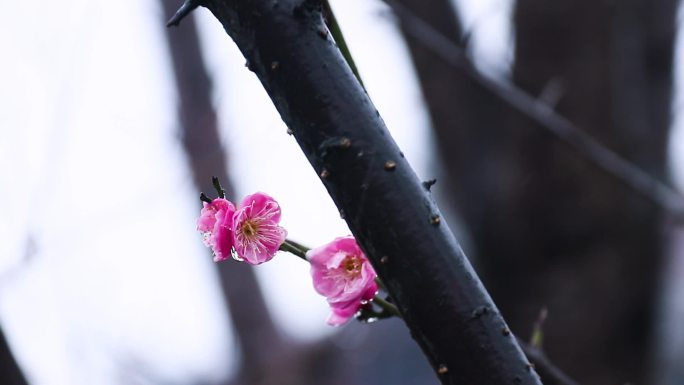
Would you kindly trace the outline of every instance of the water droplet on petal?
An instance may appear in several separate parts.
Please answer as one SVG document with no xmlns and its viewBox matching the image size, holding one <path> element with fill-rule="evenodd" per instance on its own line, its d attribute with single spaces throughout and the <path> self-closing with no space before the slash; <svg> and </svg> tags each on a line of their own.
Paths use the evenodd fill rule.
<svg viewBox="0 0 684 385">
<path fill-rule="evenodd" d="M 236 248 L 231 248 L 231 257 L 235 260 L 239 262 L 245 261 L 244 260 L 244 258 L 243 258 L 239 255 L 235 249 Z"/>
</svg>

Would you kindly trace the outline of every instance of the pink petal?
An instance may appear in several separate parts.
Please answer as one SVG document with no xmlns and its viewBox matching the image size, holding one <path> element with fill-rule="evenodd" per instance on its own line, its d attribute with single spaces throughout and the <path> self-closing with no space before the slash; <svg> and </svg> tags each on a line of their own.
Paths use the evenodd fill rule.
<svg viewBox="0 0 684 385">
<path fill-rule="evenodd" d="M 279 225 L 281 213 L 278 203 L 271 197 L 263 193 L 255 193 L 245 198 L 239 210 L 235 212 L 232 223 L 233 233 L 233 244 L 238 255 L 246 262 L 254 265 L 263 263 L 272 259 L 286 238 L 287 231 Z M 250 237 L 240 231 L 248 220 L 256 230 L 256 234 Z"/>
<path fill-rule="evenodd" d="M 261 192 L 258 192 L 245 197 L 240 205 L 241 208 L 250 207 L 250 213 L 249 217 L 252 218 L 272 221 L 276 223 L 279 223 L 281 215 L 281 210 L 277 202 L 273 198 L 266 194 Z"/>
<path fill-rule="evenodd" d="M 355 316 L 357 312 L 361 309 L 362 305 L 360 301 L 346 301 L 348 302 L 330 303 L 331 313 L 328 318 L 326 322 L 333 326 L 337 326 L 341 325 L 345 323 Z"/>
<path fill-rule="evenodd" d="M 216 216 L 216 222 L 212 232 L 213 242 L 210 244 L 214 254 L 214 262 L 223 261 L 228 259 L 231 255 L 231 250 L 233 246 L 233 241 L 232 220 L 234 213 L 234 208 L 227 208 L 229 209 L 219 211 Z"/>
<path fill-rule="evenodd" d="M 257 265 L 269 261 L 274 257 L 280 246 L 284 241 L 287 234 L 286 230 L 279 226 L 276 226 L 266 231 L 259 231 L 258 240 L 254 241 L 248 241 L 242 238 L 237 234 L 234 233 L 234 245 L 237 253 L 246 262 L 253 265 Z"/>
<path fill-rule="evenodd" d="M 217 198 L 210 203 L 203 202 L 203 207 L 197 222 L 197 229 L 202 232 L 207 232 L 211 231 L 214 227 L 216 220 L 216 214 L 221 210 L 230 210 L 234 211 L 235 209 L 234 205 L 229 201 L 225 199 L 221 198 Z"/>
<path fill-rule="evenodd" d="M 221 261 L 228 258 L 233 244 L 232 239 L 232 218 L 235 211 L 234 205 L 228 200 L 222 198 L 218 198 L 209 203 L 204 202 L 197 225 L 198 230 L 202 231 L 204 235 L 204 241 L 207 246 L 211 248 L 214 254 L 214 261 Z"/>
<path fill-rule="evenodd" d="M 327 244 L 309 251 L 306 256 L 311 263 L 311 272 L 315 290 L 320 294 L 326 297 L 332 310 L 333 311 L 327 322 L 334 325 L 342 324 L 352 317 L 361 308 L 362 303 L 372 299 L 378 290 L 375 281 L 376 274 L 372 267 L 353 237 L 349 236 L 336 239 Z M 343 263 L 349 256 L 361 259 L 362 263 L 360 274 L 351 276 L 344 268 Z"/>
</svg>

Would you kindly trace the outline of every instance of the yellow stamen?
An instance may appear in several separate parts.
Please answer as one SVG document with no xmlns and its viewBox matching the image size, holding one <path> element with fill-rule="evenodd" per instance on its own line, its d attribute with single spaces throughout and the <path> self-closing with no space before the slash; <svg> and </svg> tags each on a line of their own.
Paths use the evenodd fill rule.
<svg viewBox="0 0 684 385">
<path fill-rule="evenodd" d="M 348 276 L 354 277 L 358 276 L 361 272 L 362 266 L 362 262 L 360 258 L 356 256 L 352 255 L 348 255 L 343 261 L 342 266 Z"/>
<path fill-rule="evenodd" d="M 245 221 L 241 229 L 243 233 L 246 237 L 250 237 L 250 238 L 256 235 L 257 233 L 258 226 L 254 223 L 253 222 L 248 220 L 249 221 Z"/>
</svg>

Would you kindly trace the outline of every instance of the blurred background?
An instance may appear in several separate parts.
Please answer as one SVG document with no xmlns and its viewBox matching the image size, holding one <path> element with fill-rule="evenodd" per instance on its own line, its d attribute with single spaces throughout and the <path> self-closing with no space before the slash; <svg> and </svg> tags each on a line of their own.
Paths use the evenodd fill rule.
<svg viewBox="0 0 684 385">
<path fill-rule="evenodd" d="M 254 75 L 244 67 L 244 59 L 213 15 L 201 7 L 175 29 L 163 25 L 182 2 L 165 0 L 3 2 L 0 71 L 0 384 L 216 384 L 303 385 L 438 384 L 401 321 L 391 320 L 365 325 L 353 322 L 341 328 L 326 327 L 327 305 L 312 289 L 307 263 L 285 254 L 258 268 L 230 262 L 215 265 L 194 226 L 200 207 L 198 191 L 212 192 L 209 177 L 219 175 L 234 201 L 260 190 L 278 199 L 290 238 L 313 247 L 350 232 Z M 680 216 L 601 168 L 592 159 L 484 85 L 494 82 L 504 93 L 521 89 L 656 179 L 681 189 L 684 173 L 684 102 L 679 92 L 684 84 L 684 47 L 677 37 L 682 18 L 677 0 L 584 1 L 570 0 L 395 0 L 403 15 L 400 19 L 380 0 L 330 0 L 371 98 L 421 179 L 438 178 L 435 197 L 514 333 L 527 341 L 542 308 L 548 310 L 542 346 L 548 358 L 582 384 L 684 384 L 684 233 Z M 445 55 L 464 52 L 457 64 Z"/>
</svg>

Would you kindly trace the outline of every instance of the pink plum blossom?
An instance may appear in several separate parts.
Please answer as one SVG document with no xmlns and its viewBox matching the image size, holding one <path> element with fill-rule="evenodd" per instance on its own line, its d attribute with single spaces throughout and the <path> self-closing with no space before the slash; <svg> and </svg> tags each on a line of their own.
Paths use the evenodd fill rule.
<svg viewBox="0 0 684 385">
<path fill-rule="evenodd" d="M 338 238 L 327 244 L 311 250 L 306 253 L 306 257 L 310 261 L 314 287 L 317 292 L 326 297 L 332 312 L 327 320 L 328 324 L 335 326 L 342 325 L 352 318 L 361 308 L 365 303 L 373 298 L 378 290 L 375 280 L 377 275 L 366 257 L 352 236 Z"/>
<path fill-rule="evenodd" d="M 197 229 L 203 233 L 204 241 L 205 245 L 212 249 L 214 256 L 214 261 L 222 261 L 227 259 L 231 256 L 231 252 L 233 245 L 233 239 L 231 226 L 235 210 L 234 204 L 227 200 L 222 198 L 218 198 L 209 203 L 203 202 L 203 207 L 197 222 Z"/>
<path fill-rule="evenodd" d="M 281 214 L 280 206 L 273 198 L 263 193 L 258 192 L 245 198 L 233 216 L 232 222 L 233 236 L 233 245 L 238 259 L 254 265 L 266 262 L 272 259 L 285 239 L 287 234 L 286 230 L 279 225 Z"/>
</svg>

